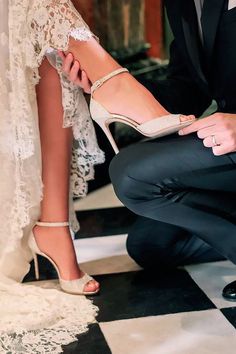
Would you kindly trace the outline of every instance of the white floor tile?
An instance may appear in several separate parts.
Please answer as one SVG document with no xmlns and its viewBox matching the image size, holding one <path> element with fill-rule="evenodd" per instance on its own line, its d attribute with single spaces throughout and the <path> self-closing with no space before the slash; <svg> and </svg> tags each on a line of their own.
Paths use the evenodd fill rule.
<svg viewBox="0 0 236 354">
<path fill-rule="evenodd" d="M 122 255 L 118 256 L 114 256 L 97 260 L 83 263 L 80 264 L 82 269 L 86 272 L 91 275 L 107 274 L 120 273 L 126 272 L 137 271 L 141 269 L 128 255 Z"/>
<path fill-rule="evenodd" d="M 231 307 L 236 307 L 236 302 L 230 302 L 223 299 L 221 294 L 224 287 L 229 283 L 236 280 L 236 266 L 227 260 L 222 262 L 216 262 L 197 265 L 193 265 L 185 267 L 191 276 L 197 284 L 206 294 L 211 300 L 218 308 Z"/>
<path fill-rule="evenodd" d="M 74 202 L 75 209 L 80 211 L 85 210 L 98 209 L 107 208 L 122 207 L 123 205 L 118 199 L 115 194 L 112 185 L 110 184 L 95 191 L 90 193 L 88 196 L 80 200 Z"/>
<path fill-rule="evenodd" d="M 75 240 L 74 243 L 77 256 L 79 263 L 82 263 L 101 259 L 108 258 L 115 256 L 123 255 L 127 255 L 126 246 L 125 247 L 127 235 L 119 235 L 117 236 L 112 236 L 100 237 L 90 238 Z"/>
<path fill-rule="evenodd" d="M 119 235 L 117 236 L 110 236 L 76 240 L 74 242 L 78 261 L 82 269 L 89 274 L 93 275 L 104 274 L 118 273 L 123 272 L 136 271 L 142 269 L 128 256 L 126 248 L 126 241 L 127 235 Z"/>
<path fill-rule="evenodd" d="M 235 352 L 236 344 L 235 328 L 228 322 L 219 310 L 210 310 L 208 311 L 192 312 L 167 315 L 163 316 L 150 317 L 102 323 L 100 325 L 113 354 L 224 354 L 231 354 Z"/>
</svg>

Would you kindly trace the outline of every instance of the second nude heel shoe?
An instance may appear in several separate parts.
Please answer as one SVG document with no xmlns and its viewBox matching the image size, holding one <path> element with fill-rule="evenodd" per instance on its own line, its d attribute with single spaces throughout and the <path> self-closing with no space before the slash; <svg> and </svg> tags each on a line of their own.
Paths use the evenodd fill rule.
<svg viewBox="0 0 236 354">
<path fill-rule="evenodd" d="M 78 279 L 72 280 L 64 280 L 61 278 L 59 269 L 55 262 L 47 255 L 40 250 L 38 246 L 34 235 L 32 230 L 30 235 L 28 243 L 33 255 L 35 268 L 35 274 L 37 281 L 39 278 L 39 269 L 37 255 L 40 255 L 44 257 L 49 260 L 54 267 L 57 272 L 61 288 L 65 292 L 70 294 L 79 295 L 93 295 L 98 293 L 99 289 L 93 292 L 84 292 L 84 287 L 89 281 L 94 280 L 92 277 L 85 273 L 83 277 Z M 46 227 L 60 227 L 69 226 L 68 222 L 49 223 L 43 222 L 36 222 L 35 226 L 36 225 Z"/>
<path fill-rule="evenodd" d="M 132 119 L 125 116 L 108 112 L 104 107 L 93 98 L 93 93 L 99 88 L 107 81 L 115 76 L 128 71 L 128 70 L 124 68 L 119 69 L 114 71 L 94 83 L 91 88 L 91 93 L 90 110 L 92 118 L 102 129 L 106 135 L 110 142 L 116 154 L 120 151 L 119 150 L 110 131 L 109 126 L 111 123 L 118 122 L 126 124 L 130 126 L 136 130 L 144 136 L 152 138 L 159 137 L 171 134 L 177 132 L 181 129 L 193 123 L 194 119 L 183 122 L 180 121 L 181 115 L 171 114 L 155 118 L 144 123 L 140 124 L 136 122 Z"/>
</svg>

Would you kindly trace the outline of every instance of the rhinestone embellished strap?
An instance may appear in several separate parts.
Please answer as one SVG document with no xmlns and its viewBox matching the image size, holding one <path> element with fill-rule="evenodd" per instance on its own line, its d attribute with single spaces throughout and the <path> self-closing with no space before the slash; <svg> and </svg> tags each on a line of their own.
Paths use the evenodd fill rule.
<svg viewBox="0 0 236 354">
<path fill-rule="evenodd" d="M 92 85 L 91 90 L 91 94 L 92 94 L 105 83 L 105 82 L 118 75 L 125 72 L 129 72 L 128 69 L 124 68 L 121 68 L 114 71 L 102 78 L 98 80 Z"/>
</svg>

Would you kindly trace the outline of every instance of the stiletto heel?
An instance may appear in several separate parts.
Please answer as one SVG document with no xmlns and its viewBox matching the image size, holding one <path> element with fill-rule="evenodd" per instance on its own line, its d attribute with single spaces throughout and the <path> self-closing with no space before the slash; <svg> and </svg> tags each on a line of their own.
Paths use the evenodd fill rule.
<svg viewBox="0 0 236 354">
<path fill-rule="evenodd" d="M 96 81 L 92 86 L 91 91 L 90 111 L 92 119 L 100 126 L 106 135 L 110 142 L 116 154 L 120 151 L 119 150 L 109 129 L 109 125 L 114 122 L 119 122 L 130 126 L 136 130 L 143 135 L 147 137 L 153 138 L 168 135 L 174 133 L 187 126 L 193 123 L 194 119 L 182 122 L 181 121 L 181 114 L 171 114 L 160 117 L 158 117 L 141 124 L 138 123 L 132 119 L 122 115 L 108 112 L 100 103 L 96 101 L 93 97 L 94 92 L 102 86 L 105 82 L 109 80 L 115 76 L 128 71 L 126 68 L 121 68 Z"/>
<path fill-rule="evenodd" d="M 54 267 L 57 272 L 61 288 L 65 292 L 76 295 L 93 295 L 99 293 L 99 288 L 95 291 L 91 292 L 87 292 L 83 290 L 85 285 L 92 280 L 95 280 L 85 272 L 82 278 L 77 279 L 73 280 L 65 280 L 61 278 L 59 269 L 55 262 L 46 254 L 41 251 L 38 246 L 34 234 L 32 230 L 29 239 L 28 244 L 32 252 L 34 261 L 35 269 L 35 274 L 37 281 L 39 278 L 39 270 L 38 259 L 37 255 L 40 255 L 47 259 Z M 46 227 L 60 227 L 69 226 L 68 222 L 51 223 L 41 222 L 36 222 L 35 225 Z"/>
<path fill-rule="evenodd" d="M 110 130 L 109 125 L 111 122 L 110 123 L 106 121 L 104 122 L 101 121 L 100 124 L 101 129 L 103 130 L 109 141 L 115 153 L 118 154 L 119 152 L 118 146 L 117 145 L 112 135 Z"/>
<path fill-rule="evenodd" d="M 33 253 L 34 264 L 35 276 L 36 280 L 39 280 L 39 267 L 37 254 Z"/>
</svg>

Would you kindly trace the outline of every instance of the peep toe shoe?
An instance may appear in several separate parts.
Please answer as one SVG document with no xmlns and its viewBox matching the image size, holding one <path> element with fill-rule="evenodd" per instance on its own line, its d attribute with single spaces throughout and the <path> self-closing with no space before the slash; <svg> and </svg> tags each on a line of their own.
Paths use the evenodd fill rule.
<svg viewBox="0 0 236 354">
<path fill-rule="evenodd" d="M 140 124 L 136 122 L 132 119 L 128 117 L 118 114 L 111 113 L 107 111 L 105 107 L 95 100 L 93 97 L 94 92 L 102 86 L 106 82 L 117 75 L 129 71 L 125 68 L 121 68 L 114 71 L 94 83 L 91 88 L 91 92 L 90 111 L 92 119 L 100 126 L 106 135 L 110 142 L 116 154 L 120 151 L 119 150 L 109 128 L 109 124 L 116 122 L 123 123 L 130 126 L 136 130 L 144 136 L 152 138 L 160 137 L 171 134 L 177 132 L 181 129 L 193 123 L 194 119 L 182 122 L 181 121 L 181 114 L 171 114 L 155 118 L 144 123 Z"/>
<path fill-rule="evenodd" d="M 39 267 L 37 255 L 42 256 L 49 260 L 54 267 L 58 275 L 60 286 L 63 291 L 70 294 L 79 295 L 93 295 L 98 293 L 99 289 L 95 291 L 91 292 L 85 292 L 84 289 L 85 286 L 89 281 L 94 280 L 92 277 L 85 273 L 81 278 L 73 280 L 65 280 L 61 278 L 59 269 L 55 262 L 46 254 L 41 251 L 38 246 L 34 234 L 32 230 L 29 239 L 28 244 L 32 252 L 34 260 L 35 270 L 35 274 L 37 281 L 39 278 Z M 69 226 L 68 222 L 49 223 L 43 222 L 36 222 L 35 226 L 36 225 L 44 227 L 60 227 Z"/>
</svg>

